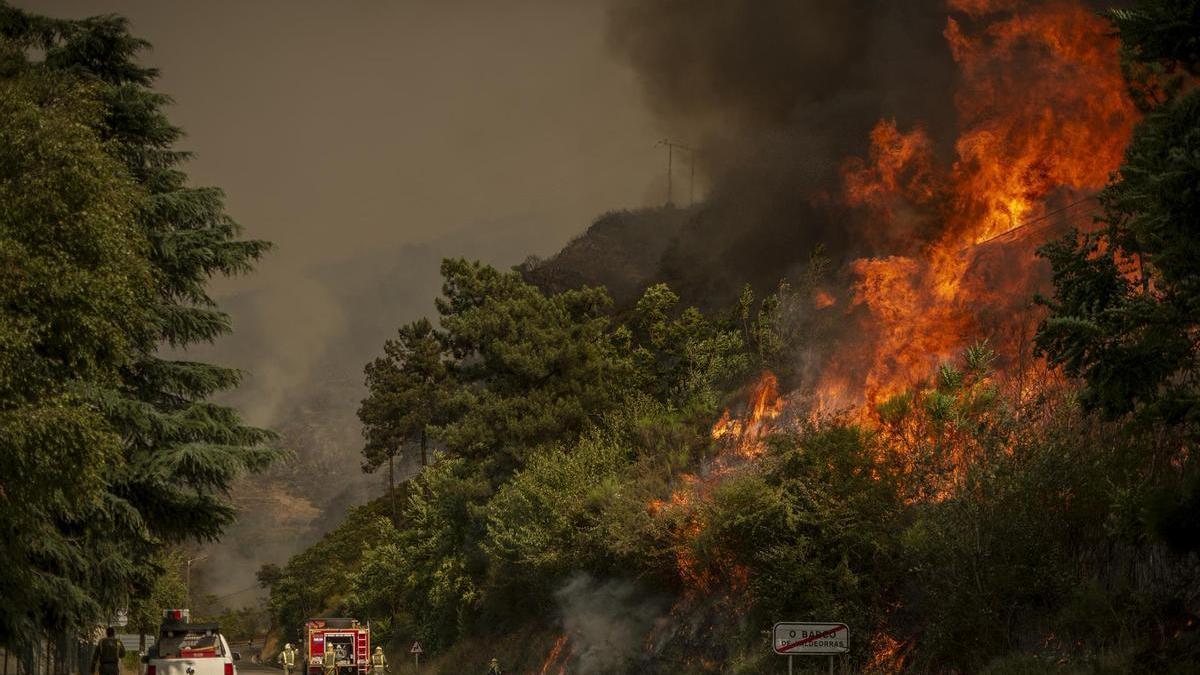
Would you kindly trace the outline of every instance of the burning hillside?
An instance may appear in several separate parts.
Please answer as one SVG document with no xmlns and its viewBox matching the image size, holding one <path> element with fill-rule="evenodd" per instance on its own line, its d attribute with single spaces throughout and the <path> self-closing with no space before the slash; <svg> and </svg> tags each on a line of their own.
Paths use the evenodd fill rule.
<svg viewBox="0 0 1200 675">
<path fill-rule="evenodd" d="M 814 391 L 818 410 L 853 408 L 859 418 L 873 419 L 875 405 L 913 386 L 976 340 L 987 338 L 998 348 L 1000 370 L 1017 363 L 1032 334 L 1028 301 L 1046 278 L 1033 253 L 1045 228 L 1087 224 L 1095 203 L 1091 198 L 1117 167 L 1137 115 L 1126 94 L 1113 42 L 1103 20 L 1075 2 L 1028 4 L 1009 1 L 951 0 L 942 36 L 961 76 L 954 98 L 958 131 L 949 158 L 939 156 L 937 139 L 920 122 L 902 125 L 887 115 L 873 126 L 867 157 L 842 160 L 836 196 L 812 195 L 847 209 L 863 249 L 879 253 L 845 260 L 847 284 L 840 294 L 816 289 L 806 310 L 840 315 L 845 327 L 821 364 Z M 748 585 L 747 569 L 730 553 L 708 544 L 702 559 L 696 554 L 708 526 L 705 517 L 713 493 L 723 482 L 765 454 L 765 438 L 780 427 L 787 406 L 775 375 L 766 371 L 751 389 L 742 409 L 726 410 L 711 429 L 718 453 L 697 472 L 681 474 L 670 497 L 649 503 L 649 514 L 671 524 L 680 583 L 686 591 L 671 612 L 681 617 L 719 596 L 730 602 Z M 881 632 L 874 650 L 879 671 L 900 659 L 901 645 Z"/>
<path fill-rule="evenodd" d="M 698 159 L 712 181 L 711 191 L 644 279 L 665 281 L 698 306 L 719 306 L 744 282 L 766 288 L 802 267 L 815 246 L 822 246 L 839 272 L 808 308 L 838 316 L 837 329 L 795 386 L 814 390 L 826 410 L 878 403 L 926 375 L 930 369 L 976 339 L 987 338 L 1000 352 L 1002 370 L 1017 362 L 1037 320 L 1027 303 L 1048 279 L 1032 252 L 1049 231 L 1088 224 L 1095 207 L 1092 197 L 1117 167 L 1137 116 L 1121 78 L 1116 42 L 1106 22 L 1081 0 L 922 0 L 887 9 L 860 2 L 747 2 L 685 13 L 669 3 L 617 6 L 612 41 L 642 73 L 651 101 L 673 126 L 704 142 Z M 789 26 L 799 27 L 805 40 L 775 35 Z"/>
</svg>

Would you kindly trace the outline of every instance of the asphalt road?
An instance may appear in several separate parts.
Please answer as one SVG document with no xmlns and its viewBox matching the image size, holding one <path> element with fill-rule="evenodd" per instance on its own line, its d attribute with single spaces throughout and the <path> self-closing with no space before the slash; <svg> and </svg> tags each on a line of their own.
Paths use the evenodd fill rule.
<svg viewBox="0 0 1200 675">
<path fill-rule="evenodd" d="M 246 660 L 237 661 L 236 667 L 239 674 L 246 675 L 282 675 L 283 672 L 281 668 L 265 664 L 256 664 Z"/>
</svg>

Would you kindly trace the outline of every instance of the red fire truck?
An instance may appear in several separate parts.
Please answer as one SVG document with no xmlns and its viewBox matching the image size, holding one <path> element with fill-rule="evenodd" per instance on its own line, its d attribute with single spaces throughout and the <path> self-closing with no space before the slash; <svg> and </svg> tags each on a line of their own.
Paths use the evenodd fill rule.
<svg viewBox="0 0 1200 675">
<path fill-rule="evenodd" d="M 322 675 L 322 660 L 326 650 L 334 650 L 337 655 L 338 675 L 365 675 L 369 667 L 370 645 L 370 625 L 362 626 L 356 619 L 344 618 L 312 618 L 305 621 L 305 655 L 306 675 Z"/>
</svg>

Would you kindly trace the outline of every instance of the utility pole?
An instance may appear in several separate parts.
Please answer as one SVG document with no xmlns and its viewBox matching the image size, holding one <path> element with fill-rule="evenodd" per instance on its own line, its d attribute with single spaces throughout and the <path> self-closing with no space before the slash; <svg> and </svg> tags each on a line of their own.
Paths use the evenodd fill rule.
<svg viewBox="0 0 1200 675">
<path fill-rule="evenodd" d="M 689 193 L 690 205 L 694 205 L 694 160 L 695 150 L 688 146 L 670 141 L 669 139 L 662 139 L 656 143 L 656 146 L 666 146 L 668 150 L 667 185 L 666 206 L 672 206 L 673 166 L 673 154 L 675 149 L 685 150 L 689 154 L 689 166 L 690 170 L 689 183 Z"/>
<path fill-rule="evenodd" d="M 204 555 L 186 560 L 186 568 L 185 585 L 188 604 L 191 605 L 190 585 L 190 571 L 192 563 L 201 561 L 207 558 L 207 555 Z"/>
<path fill-rule="evenodd" d="M 396 450 L 388 455 L 389 473 L 389 493 L 391 516 L 393 527 L 398 527 L 394 482 L 394 458 L 399 449 L 398 447 Z"/>
</svg>

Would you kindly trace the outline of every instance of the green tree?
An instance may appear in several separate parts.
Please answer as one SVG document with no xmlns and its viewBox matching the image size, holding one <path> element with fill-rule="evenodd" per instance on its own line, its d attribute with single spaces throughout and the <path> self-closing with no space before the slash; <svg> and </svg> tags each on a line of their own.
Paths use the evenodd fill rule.
<svg viewBox="0 0 1200 675">
<path fill-rule="evenodd" d="M 614 407 L 632 390 L 633 366 L 628 353 L 628 332 L 614 325 L 607 313 L 612 303 L 604 289 L 573 290 L 549 296 L 523 281 L 517 272 L 502 272 L 476 262 L 445 260 L 442 266 L 444 295 L 436 301 L 459 385 L 455 392 L 453 417 L 436 432 L 451 453 L 483 463 L 488 474 L 496 481 L 522 466 L 535 449 L 551 447 L 555 442 L 572 440 Z"/>
<path fill-rule="evenodd" d="M 1200 241 L 1196 228 L 1200 211 L 1200 91 L 1194 89 L 1188 93 L 1156 99 L 1146 118 L 1137 126 L 1117 178 L 1101 194 L 1104 227 L 1083 235 L 1074 233 L 1041 249 L 1053 268 L 1055 290 L 1052 298 L 1041 300 L 1051 311 L 1037 333 L 1037 345 L 1052 363 L 1084 381 L 1082 400 L 1087 407 L 1114 417 L 1136 411 L 1142 418 L 1183 425 L 1194 436 L 1200 413 L 1197 378 L 1200 372 Z M 1196 35 L 1200 34 L 1200 14 L 1195 4 L 1146 0 L 1129 10 L 1109 13 L 1121 35 L 1124 56 L 1135 63 L 1197 75 Z"/>
<path fill-rule="evenodd" d="M 265 566 L 258 576 L 259 582 L 270 589 L 268 607 L 276 625 L 282 630 L 286 641 L 299 642 L 305 619 L 318 616 L 342 615 L 349 606 L 352 574 L 358 567 L 365 551 L 391 539 L 395 532 L 386 515 L 386 505 L 381 499 L 349 510 L 344 521 L 310 547 L 289 559 L 283 567 Z"/>
<path fill-rule="evenodd" d="M 383 463 L 387 463 L 393 522 L 396 518 L 394 460 L 399 451 L 407 444 L 415 443 L 419 446 L 421 466 L 426 466 L 429 428 L 447 420 L 447 408 L 453 384 L 452 376 L 443 359 L 443 346 L 431 323 L 425 318 L 401 327 L 396 338 L 387 340 L 384 345 L 384 356 L 376 359 L 365 367 L 367 394 L 358 411 L 365 438 L 363 470 L 369 472 L 377 470 Z"/>
<path fill-rule="evenodd" d="M 180 548 L 170 548 L 159 552 L 157 566 L 164 571 L 156 578 L 149 594 L 132 599 L 129 609 L 129 627 L 131 631 L 146 634 L 155 634 L 162 618 L 161 613 L 164 608 L 186 607 L 188 602 L 186 582 L 182 571 L 185 567 L 187 556 Z"/>
<path fill-rule="evenodd" d="M 238 240 L 239 226 L 225 213 L 219 189 L 190 187 L 180 166 L 188 154 L 173 147 L 183 133 L 164 114 L 171 99 L 151 88 L 158 71 L 137 64 L 136 57 L 148 44 L 132 36 L 123 17 L 105 16 L 77 21 L 56 20 L 29 14 L 0 1 L 0 77 L 10 80 L 30 74 L 85 86 L 100 107 L 85 123 L 138 187 L 140 198 L 125 216 L 144 243 L 138 251 L 150 270 L 149 295 L 122 317 L 140 324 L 130 328 L 114 386 L 86 390 L 88 399 L 120 441 L 119 461 L 105 474 L 99 498 L 113 514 L 101 539 L 140 549 L 135 557 L 92 557 L 99 571 L 81 575 L 118 598 L 104 598 L 115 606 L 149 593 L 157 570 L 154 552 L 167 544 L 189 538 L 214 539 L 236 516 L 227 489 L 240 472 L 261 469 L 280 454 L 265 445 L 272 433 L 244 425 L 233 409 L 210 402 L 210 396 L 239 382 L 239 372 L 211 364 L 162 357 L 161 347 L 181 348 L 216 338 L 230 330 L 229 320 L 204 290 L 212 275 L 244 273 L 269 246 L 264 242 Z M 131 261 L 128 266 L 131 279 L 141 272 Z M 110 562 L 119 566 L 120 574 L 105 570 Z M 18 166 L 4 167 L 7 179 Z"/>
<path fill-rule="evenodd" d="M 360 571 L 357 584 L 359 602 L 370 603 L 381 595 L 390 596 L 414 616 L 422 639 L 433 645 L 444 646 L 455 640 L 472 622 L 482 600 L 481 584 L 486 577 L 486 560 L 480 547 L 484 532 L 483 518 L 479 512 L 492 490 L 486 478 L 463 458 L 451 457 L 434 463 L 409 485 L 410 493 L 401 528 L 394 537 L 381 536 L 365 556 L 368 565 Z M 365 588 L 367 579 L 384 585 L 367 593 Z"/>
<path fill-rule="evenodd" d="M 93 88 L 32 72 L 0 80 L 0 520 L 6 525 L 0 555 L 0 644 L 28 639 L 40 629 L 62 631 L 90 623 L 119 606 L 128 588 L 148 584 L 141 558 L 154 548 L 137 511 L 111 493 L 117 475 L 129 469 L 120 431 L 109 425 L 94 400 L 120 390 L 122 370 L 139 358 L 137 349 L 148 330 L 146 307 L 153 293 L 153 272 L 145 257 L 150 243 L 132 220 L 143 194 L 93 129 L 103 113 Z"/>
<path fill-rule="evenodd" d="M 665 284 L 656 284 L 647 288 L 638 302 L 630 319 L 633 346 L 632 353 L 637 369 L 639 387 L 663 401 L 685 405 L 691 402 L 699 402 L 715 409 L 718 388 L 745 374 L 751 363 L 741 331 L 730 322 L 713 321 L 693 307 L 678 311 L 679 297 Z"/>
<path fill-rule="evenodd" d="M 1194 78 L 1200 70 L 1200 34 L 1197 30 L 1200 19 L 1200 5 L 1194 0 L 1140 0 L 1131 7 L 1110 9 L 1105 14 L 1118 30 L 1121 41 L 1120 53 L 1122 69 L 1130 86 L 1130 92 L 1135 103 L 1144 110 L 1150 110 L 1170 100 L 1187 85 L 1189 77 Z"/>
</svg>

